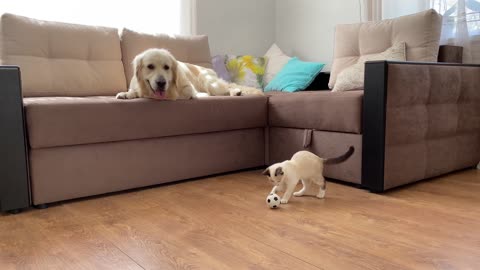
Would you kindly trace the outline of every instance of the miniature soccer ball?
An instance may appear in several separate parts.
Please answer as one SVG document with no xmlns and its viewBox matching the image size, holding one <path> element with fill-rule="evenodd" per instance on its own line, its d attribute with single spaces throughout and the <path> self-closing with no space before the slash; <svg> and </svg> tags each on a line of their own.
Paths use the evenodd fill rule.
<svg viewBox="0 0 480 270">
<path fill-rule="evenodd" d="M 277 194 L 271 193 L 273 194 L 269 194 L 266 199 L 266 203 L 269 208 L 274 209 L 279 208 L 280 204 L 280 198 Z"/>
</svg>

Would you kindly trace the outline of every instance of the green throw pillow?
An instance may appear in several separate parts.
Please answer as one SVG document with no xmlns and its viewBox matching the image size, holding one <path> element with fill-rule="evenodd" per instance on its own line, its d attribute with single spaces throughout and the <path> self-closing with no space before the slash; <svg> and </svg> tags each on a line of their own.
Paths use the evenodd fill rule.
<svg viewBox="0 0 480 270">
<path fill-rule="evenodd" d="M 270 83 L 265 87 L 265 91 L 280 90 L 278 91 L 293 92 L 303 90 L 307 88 L 313 81 L 320 72 L 325 65 L 324 63 L 306 62 L 302 61 L 295 57 L 294 57 L 278 72 Z"/>
</svg>

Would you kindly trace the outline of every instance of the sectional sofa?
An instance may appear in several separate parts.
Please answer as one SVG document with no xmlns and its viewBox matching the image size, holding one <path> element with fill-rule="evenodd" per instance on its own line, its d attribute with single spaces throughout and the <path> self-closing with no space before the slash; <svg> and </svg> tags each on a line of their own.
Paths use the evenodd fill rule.
<svg viewBox="0 0 480 270">
<path fill-rule="evenodd" d="M 338 155 L 353 145 L 356 152 L 347 162 L 337 165 L 326 166 L 324 175 L 378 192 L 423 179 L 476 165 L 480 158 L 480 66 L 453 64 L 379 61 L 366 64 L 365 90 L 344 92 L 308 91 L 291 94 L 272 93 L 262 97 L 211 97 L 185 101 L 117 100 L 113 97 L 117 92 L 126 90 L 132 74 L 131 61 L 135 55 L 150 47 L 167 47 L 179 60 L 207 67 L 212 66 L 207 36 L 177 37 L 147 35 L 124 29 L 119 34 L 117 29 L 41 21 L 5 13 L 0 20 L 0 188 L 0 210 L 14 212 L 33 205 L 42 207 L 49 203 L 239 170 L 262 167 L 289 158 L 296 150 L 307 149 L 323 157 Z M 336 43 L 355 32 L 358 57 L 367 30 L 371 35 L 399 38 L 409 37 L 394 31 L 399 24 L 392 22 L 387 31 L 372 24 L 362 24 L 337 28 Z M 430 35 L 429 31 L 415 34 L 409 41 L 411 51 L 421 51 L 425 42 L 418 42 Z M 435 14 L 428 14 L 419 19 L 427 29 L 437 18 Z M 343 64 L 351 62 L 336 47 L 336 58 L 342 58 Z M 438 50 L 438 34 L 434 33 L 435 45 L 435 60 Z M 335 63 L 332 73 L 341 71 Z"/>
</svg>

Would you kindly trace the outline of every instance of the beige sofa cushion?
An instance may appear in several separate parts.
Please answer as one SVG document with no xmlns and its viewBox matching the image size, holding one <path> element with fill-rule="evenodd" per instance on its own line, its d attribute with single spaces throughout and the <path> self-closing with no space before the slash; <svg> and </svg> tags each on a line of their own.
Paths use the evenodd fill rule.
<svg viewBox="0 0 480 270">
<path fill-rule="evenodd" d="M 388 60 L 393 61 L 406 61 L 406 46 L 405 42 L 401 42 L 394 45 L 390 48 L 383 52 L 378 54 L 374 54 L 364 55 L 360 57 L 357 63 L 346 68 L 338 74 L 336 82 L 332 91 L 338 91 L 359 90 L 364 89 L 364 84 L 365 62 L 370 61 Z"/>
<path fill-rule="evenodd" d="M 382 52 L 399 42 L 406 42 L 407 61 L 436 62 L 438 53 L 440 36 L 441 32 L 442 18 L 435 10 L 431 9 L 422 12 L 393 19 L 376 22 L 371 22 L 355 24 L 337 25 L 335 33 L 335 42 L 334 57 L 329 84 L 330 89 L 334 87 L 338 74 L 346 68 L 356 63 L 362 55 L 374 54 Z"/>
<path fill-rule="evenodd" d="M 267 119 L 267 98 L 258 96 L 238 97 L 222 96 L 203 98 L 193 100 L 159 101 L 148 99 L 121 100 L 110 97 L 42 97 L 24 98 L 26 120 L 27 118 L 29 144 L 32 149 L 85 144 L 146 139 L 203 133 L 207 133 L 265 127 Z M 242 112 L 240 118 L 237 112 Z"/>
<path fill-rule="evenodd" d="M 265 74 L 263 78 L 263 82 L 265 86 L 269 84 L 272 79 L 277 75 L 288 62 L 288 61 L 292 58 L 287 55 L 274 43 L 266 53 L 266 54 L 263 56 L 267 58 L 267 63 L 265 71 Z"/>
<path fill-rule="evenodd" d="M 23 91 L 24 96 L 78 96 L 111 95 L 126 89 L 126 83 L 121 56 L 120 42 L 117 29 L 111 28 L 87 26 L 46 21 L 37 20 L 10 14 L 2 14 L 0 21 L 0 65 L 20 65 Z"/>
<path fill-rule="evenodd" d="M 268 119 L 270 127 L 275 127 L 307 129 L 361 134 L 362 128 L 361 117 L 362 113 L 363 91 L 352 91 L 339 93 L 328 91 L 302 91 L 291 93 L 273 91 L 268 93 L 269 97 L 268 108 Z"/>
<path fill-rule="evenodd" d="M 121 35 L 121 47 L 125 73 L 129 84 L 133 74 L 132 62 L 135 56 L 149 48 L 164 48 L 170 51 L 174 55 L 177 60 L 209 68 L 212 68 L 210 50 L 207 36 L 203 35 L 197 36 L 171 36 L 164 34 L 159 34 L 155 35 L 140 33 L 127 29 L 123 29 Z"/>
</svg>

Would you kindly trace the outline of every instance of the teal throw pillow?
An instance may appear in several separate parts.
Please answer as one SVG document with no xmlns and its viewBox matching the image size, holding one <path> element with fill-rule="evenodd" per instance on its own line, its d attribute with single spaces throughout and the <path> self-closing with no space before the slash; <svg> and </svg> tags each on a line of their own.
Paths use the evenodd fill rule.
<svg viewBox="0 0 480 270">
<path fill-rule="evenodd" d="M 321 63 L 309 62 L 302 61 L 295 57 L 294 57 L 281 69 L 264 89 L 266 91 L 271 91 L 276 90 L 288 92 L 293 92 L 303 90 L 307 88 L 313 81 L 320 72 L 325 65 L 326 64 Z"/>
</svg>

